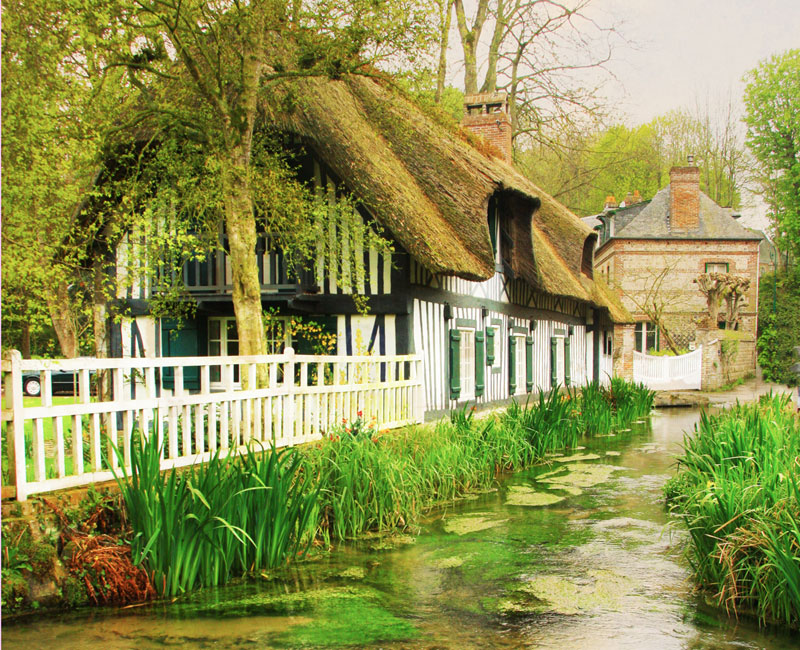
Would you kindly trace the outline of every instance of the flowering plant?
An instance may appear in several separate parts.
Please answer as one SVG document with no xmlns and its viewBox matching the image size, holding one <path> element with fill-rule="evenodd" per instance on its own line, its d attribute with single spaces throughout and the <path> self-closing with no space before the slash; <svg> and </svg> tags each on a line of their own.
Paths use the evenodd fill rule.
<svg viewBox="0 0 800 650">
<path fill-rule="evenodd" d="M 368 422 L 364 419 L 362 411 L 358 411 L 356 419 L 349 423 L 347 418 L 342 418 L 341 424 L 333 427 L 328 433 L 328 437 L 333 441 L 337 441 L 346 436 L 356 439 L 363 439 L 370 438 L 373 442 L 377 442 L 377 437 L 376 418 L 374 415 Z"/>
</svg>

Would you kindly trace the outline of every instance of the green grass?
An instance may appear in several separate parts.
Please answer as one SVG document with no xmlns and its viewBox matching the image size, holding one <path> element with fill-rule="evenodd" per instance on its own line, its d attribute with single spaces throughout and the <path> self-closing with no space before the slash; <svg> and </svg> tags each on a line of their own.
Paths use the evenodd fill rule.
<svg viewBox="0 0 800 650">
<path fill-rule="evenodd" d="M 682 518 L 690 534 L 688 553 L 696 581 L 715 595 L 720 605 L 733 612 L 753 613 L 761 622 L 776 622 L 796 629 L 800 623 L 800 448 L 800 422 L 789 397 L 768 396 L 758 404 L 738 405 L 719 415 L 703 415 L 693 434 L 684 438 L 684 454 L 679 460 L 679 473 L 664 488 L 671 509 Z"/>
</svg>

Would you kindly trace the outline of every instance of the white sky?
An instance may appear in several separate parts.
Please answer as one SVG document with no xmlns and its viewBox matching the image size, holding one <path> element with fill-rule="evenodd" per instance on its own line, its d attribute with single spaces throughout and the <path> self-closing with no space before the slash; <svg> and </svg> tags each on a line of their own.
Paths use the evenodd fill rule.
<svg viewBox="0 0 800 650">
<path fill-rule="evenodd" d="M 742 76 L 766 57 L 800 46 L 800 0 L 595 0 L 594 9 L 623 21 L 619 31 L 628 39 L 634 42 L 633 46 L 620 48 L 612 68 L 624 89 L 619 105 L 632 123 L 644 123 L 672 109 L 693 106 L 697 98 L 714 98 L 731 93 L 734 100 L 740 101 L 744 87 Z"/>
</svg>

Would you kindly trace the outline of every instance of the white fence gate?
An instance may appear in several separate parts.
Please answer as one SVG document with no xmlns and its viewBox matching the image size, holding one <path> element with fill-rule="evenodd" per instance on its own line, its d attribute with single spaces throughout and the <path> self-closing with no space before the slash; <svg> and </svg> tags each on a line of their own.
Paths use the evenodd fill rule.
<svg viewBox="0 0 800 650">
<path fill-rule="evenodd" d="M 5 400 L 2 418 L 6 431 L 9 484 L 16 487 L 16 499 L 21 501 L 31 494 L 113 480 L 112 468 L 120 474 L 120 462 L 113 448 L 120 450 L 123 464 L 130 465 L 131 437 L 136 430 L 146 437 L 156 434 L 162 447 L 162 470 L 206 461 L 217 452 L 224 456 L 246 452 L 256 442 L 264 445 L 289 446 L 318 439 L 335 426 L 361 418 L 376 429 L 387 429 L 423 421 L 422 356 L 301 356 L 288 347 L 284 354 L 267 356 L 36 360 L 23 360 L 16 350 L 3 357 Z M 78 390 L 74 403 L 56 404 L 53 398 L 54 372 L 74 375 Z M 23 378 L 38 377 L 41 389 L 41 406 L 25 406 L 23 399 Z M 110 400 L 92 394 L 92 377 L 103 373 L 110 388 Z M 222 379 L 222 391 L 211 390 L 211 377 Z M 189 376 L 198 386 L 193 392 L 187 388 Z M 246 376 L 248 389 L 241 387 Z"/>
<path fill-rule="evenodd" d="M 633 364 L 633 381 L 642 383 L 652 390 L 699 390 L 701 386 L 702 364 L 702 345 L 697 350 L 680 356 L 653 356 L 634 351 Z"/>
</svg>

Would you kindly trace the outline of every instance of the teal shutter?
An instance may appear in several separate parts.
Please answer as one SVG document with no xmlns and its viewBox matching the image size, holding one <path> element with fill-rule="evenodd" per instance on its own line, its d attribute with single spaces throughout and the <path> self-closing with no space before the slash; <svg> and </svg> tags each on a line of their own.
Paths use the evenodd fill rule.
<svg viewBox="0 0 800 650">
<path fill-rule="evenodd" d="M 495 328 L 488 328 L 486 331 L 486 363 L 490 366 L 494 365 L 495 355 Z"/>
<path fill-rule="evenodd" d="M 177 320 L 167 319 L 161 319 L 161 353 L 163 357 L 198 356 L 200 339 L 196 320 L 185 320 L 179 330 Z M 199 367 L 184 367 L 184 388 L 188 390 L 200 390 L 200 372 Z M 162 369 L 162 387 L 169 389 L 174 389 L 174 368 L 167 367 Z M 205 348 L 201 354 L 206 354 Z"/>
<path fill-rule="evenodd" d="M 451 329 L 449 337 L 449 358 L 450 380 L 450 399 L 455 400 L 459 398 L 461 389 L 460 384 L 460 349 L 461 333 L 456 329 Z"/>
<path fill-rule="evenodd" d="M 516 385 L 516 366 L 515 362 L 516 358 L 516 338 L 512 334 L 509 338 L 509 389 L 510 395 L 515 394 L 517 386 Z"/>
<path fill-rule="evenodd" d="M 475 396 L 478 397 L 484 395 L 485 383 L 485 364 L 483 363 L 484 355 L 484 331 L 475 331 Z"/>
<path fill-rule="evenodd" d="M 551 388 L 556 388 L 558 380 L 557 373 L 557 355 L 558 337 L 551 337 L 550 361 L 551 369 Z"/>
<path fill-rule="evenodd" d="M 569 386 L 571 382 L 571 378 L 570 369 L 571 360 L 570 339 L 566 337 L 564 345 L 564 351 L 565 373 L 565 385 Z"/>
<path fill-rule="evenodd" d="M 526 336 L 526 391 L 530 393 L 533 387 L 533 340 L 532 336 Z"/>
</svg>

